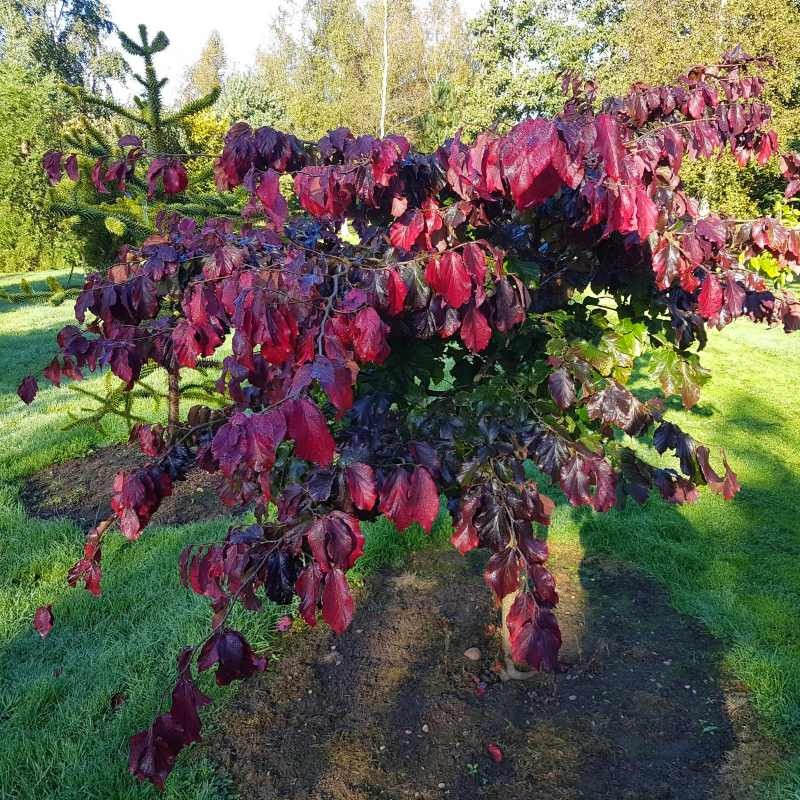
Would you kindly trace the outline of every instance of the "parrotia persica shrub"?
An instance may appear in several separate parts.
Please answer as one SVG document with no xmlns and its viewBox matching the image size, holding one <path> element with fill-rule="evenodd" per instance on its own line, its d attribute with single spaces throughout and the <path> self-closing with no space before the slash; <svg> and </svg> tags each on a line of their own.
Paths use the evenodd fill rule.
<svg viewBox="0 0 800 800">
<path fill-rule="evenodd" d="M 484 580 L 501 608 L 508 664 L 555 671 L 561 639 L 554 610 L 559 600 L 538 527 L 548 525 L 554 504 L 530 478 L 529 461 L 558 485 L 569 503 L 602 511 L 656 492 L 672 504 L 695 501 L 701 484 L 730 500 L 740 488 L 731 466 L 667 419 L 660 399 L 643 402 L 626 387 L 638 356 L 665 396 L 676 395 L 693 407 L 708 376 L 697 358 L 709 328 L 720 328 L 740 317 L 800 329 L 800 303 L 780 286 L 800 257 L 800 234 L 769 218 L 746 222 L 719 217 L 683 192 L 679 173 L 684 159 L 714 156 L 729 147 L 740 164 L 765 163 L 778 151 L 759 71 L 764 62 L 735 49 L 714 66 L 694 68 L 671 86 L 634 85 L 627 96 L 596 104 L 594 84 L 567 76 L 565 110 L 554 119 L 526 119 L 505 135 L 484 132 L 469 146 L 456 137 L 431 154 L 415 153 L 403 137 L 372 138 L 337 129 L 313 144 L 272 129 L 233 125 L 214 169 L 221 192 L 243 187 L 250 195 L 241 223 L 162 216 L 158 232 L 136 249 L 124 248 L 106 276 L 90 275 L 75 307 L 79 326 L 67 326 L 58 334 L 59 354 L 43 372 L 53 384 L 106 366 L 131 389 L 145 364 L 155 362 L 175 377 L 230 342 L 216 383 L 221 407 L 194 406 L 170 425 L 138 425 L 132 435 L 152 461 L 138 471 L 116 475 L 111 516 L 92 530 L 67 580 L 100 594 L 102 542 L 116 524 L 127 539 L 137 540 L 161 502 L 193 468 L 223 474 L 222 503 L 254 505 L 257 524 L 231 528 L 223 542 L 186 548 L 180 560 L 181 581 L 210 601 L 213 620 L 206 640 L 181 650 L 170 708 L 131 740 L 130 771 L 161 787 L 182 748 L 201 738 L 200 708 L 210 701 L 193 682 L 193 672 L 215 668 L 217 684 L 226 684 L 265 669 L 266 662 L 227 621 L 235 602 L 257 613 L 265 599 L 284 605 L 299 597 L 298 614 L 311 626 L 321 617 L 338 634 L 347 628 L 355 612 L 346 574 L 363 552 L 361 521 L 383 514 L 402 531 L 415 523 L 430 532 L 444 494 L 455 520 L 452 544 L 462 553 L 478 547 L 489 551 Z M 130 136 L 119 141 L 127 156 L 92 172 L 120 189 L 143 162 L 151 190 L 179 191 L 185 184 L 183 165 Z M 800 190 L 800 160 L 790 154 L 781 161 L 790 194 Z M 779 277 L 768 280 L 749 266 L 766 252 L 778 260 Z M 635 446 L 640 439 L 677 458 L 662 465 Z M 47 606 L 37 612 L 35 626 L 45 636 L 54 622 Z M 49 153 L 44 166 L 57 178 L 63 154 Z M 359 236 L 357 245 L 339 236 L 346 219 Z M 37 381 L 27 376 L 19 391 L 30 403 Z"/>
</svg>

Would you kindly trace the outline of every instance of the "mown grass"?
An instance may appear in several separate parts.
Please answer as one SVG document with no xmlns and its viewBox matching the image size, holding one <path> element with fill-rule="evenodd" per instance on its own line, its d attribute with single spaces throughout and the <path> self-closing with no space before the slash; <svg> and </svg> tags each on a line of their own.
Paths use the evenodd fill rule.
<svg viewBox="0 0 800 800">
<path fill-rule="evenodd" d="M 127 738 L 150 721 L 172 673 L 174 655 L 182 644 L 203 638 L 209 621 L 206 603 L 178 586 L 176 556 L 185 544 L 221 537 L 230 521 L 150 529 L 136 545 L 114 538 L 104 552 L 104 594 L 99 600 L 65 586 L 64 573 L 75 560 L 84 533 L 68 522 L 28 518 L 18 500 L 19 480 L 44 466 L 126 437 L 123 424 L 112 421 L 103 433 L 84 427 L 62 431 L 67 411 L 85 403 L 69 389 L 44 388 L 28 410 L 13 394 L 21 376 L 50 360 L 54 333 L 71 318 L 71 306 L 11 305 L 0 303 L 0 748 L 0 798 L 139 798 L 155 796 L 152 788 L 135 783 L 127 774 Z M 766 728 L 796 753 L 800 741 L 800 528 L 796 508 L 800 492 L 800 432 L 794 404 L 800 388 L 800 337 L 739 324 L 714 336 L 705 358 L 714 376 L 695 412 L 671 411 L 671 415 L 703 441 L 724 446 L 744 488 L 733 504 L 706 493 L 697 505 L 676 509 L 656 500 L 600 516 L 560 507 L 549 535 L 556 552 L 611 553 L 631 560 L 666 584 L 677 608 L 699 619 L 726 643 L 726 669 L 747 685 Z M 224 798 L 233 790 L 210 763 L 190 752 L 182 758 L 163 796 L 170 798 Z M 354 577 L 403 560 L 408 551 L 422 544 L 422 534 L 400 537 L 382 520 L 369 527 L 367 552 Z M 236 621 L 258 647 L 272 643 L 276 609 L 261 615 L 244 615 Z M 800 760 L 790 758 L 771 790 L 776 798 L 800 797 Z M 57 626 L 43 643 L 30 627 L 34 608 L 52 601 Z M 448 521 L 439 522 L 437 541 L 447 537 Z M 227 695 L 205 683 L 203 687 L 222 700 Z M 90 379 L 86 385 L 102 387 L 101 379 Z M 7 276 L 0 285 L 14 285 Z"/>
</svg>

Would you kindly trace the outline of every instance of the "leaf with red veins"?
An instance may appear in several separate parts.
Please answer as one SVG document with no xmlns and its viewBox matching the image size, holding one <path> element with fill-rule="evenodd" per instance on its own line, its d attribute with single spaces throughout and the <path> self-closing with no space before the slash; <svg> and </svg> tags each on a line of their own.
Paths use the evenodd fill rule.
<svg viewBox="0 0 800 800">
<path fill-rule="evenodd" d="M 461 323 L 460 330 L 460 335 L 466 346 L 471 352 L 481 352 L 487 347 L 491 339 L 492 331 L 490 326 L 484 314 L 472 304 L 471 304 Z"/>
<path fill-rule="evenodd" d="M 623 177 L 624 171 L 625 150 L 620 136 L 618 124 L 610 114 L 600 114 L 595 117 L 596 145 L 601 156 L 606 174 L 613 180 L 618 181 Z"/>
<path fill-rule="evenodd" d="M 86 557 L 80 560 L 69 570 L 67 578 L 68 585 L 74 588 L 80 579 L 84 582 L 86 590 L 97 597 L 101 595 L 101 583 L 102 571 L 99 563 L 99 550 L 93 558 Z"/>
<path fill-rule="evenodd" d="M 498 553 L 493 554 L 487 564 L 484 574 L 484 580 L 486 584 L 493 592 L 498 603 L 507 595 L 518 589 L 521 571 L 521 564 L 519 555 L 515 548 L 509 547 Z"/>
<path fill-rule="evenodd" d="M 337 568 L 325 575 L 322 593 L 322 616 L 326 623 L 338 634 L 342 634 L 349 626 L 352 620 L 354 611 L 354 604 L 344 572 Z"/>
<path fill-rule="evenodd" d="M 739 284 L 733 271 L 728 271 L 725 276 L 724 293 L 724 307 L 731 318 L 735 319 L 743 315 L 746 298 L 746 293 L 743 287 Z"/>
<path fill-rule="evenodd" d="M 295 590 L 300 599 L 299 613 L 306 623 L 311 626 L 316 626 L 317 609 L 322 599 L 322 580 L 323 574 L 315 560 L 309 564 L 299 575 L 295 583 Z"/>
<path fill-rule="evenodd" d="M 277 230 L 281 231 L 288 216 L 288 205 L 280 190 L 279 177 L 278 173 L 271 169 L 263 174 L 256 189 L 256 195 L 263 205 L 265 212 Z"/>
<path fill-rule="evenodd" d="M 536 565 L 540 565 L 545 563 L 549 554 L 549 550 L 546 542 L 538 538 L 527 535 L 522 535 L 518 537 L 518 548 L 529 565 L 529 569 Z"/>
<path fill-rule="evenodd" d="M 706 319 L 711 319 L 716 317 L 721 309 L 723 304 L 723 289 L 717 277 L 713 274 L 709 273 L 705 278 L 698 296 L 698 311 L 701 316 Z"/>
<path fill-rule="evenodd" d="M 474 517 L 480 504 L 480 496 L 462 499 L 459 517 L 450 542 L 462 555 L 479 546 L 479 538 L 477 529 L 474 523 Z"/>
<path fill-rule="evenodd" d="M 492 743 L 487 744 L 486 749 L 489 756 L 494 762 L 498 764 L 502 763 L 504 759 L 504 755 L 502 750 L 496 743 L 492 742 Z"/>
<path fill-rule="evenodd" d="M 704 478 L 710 489 L 716 493 L 722 495 L 725 500 L 731 500 L 737 494 L 741 487 L 738 483 L 737 476 L 730 467 L 724 454 L 723 455 L 723 461 L 725 469 L 725 473 L 724 477 L 717 474 L 710 464 L 708 447 L 702 446 L 698 446 L 696 450 L 696 456 Z"/>
<path fill-rule="evenodd" d="M 419 209 L 410 209 L 401 215 L 391 226 L 389 232 L 389 238 L 393 247 L 404 252 L 409 252 L 414 248 L 420 235 L 422 234 L 425 227 L 425 222 L 423 214 Z"/>
<path fill-rule="evenodd" d="M 235 680 L 241 680 L 248 677 L 257 671 L 264 671 L 266 667 L 266 660 L 255 655 L 249 643 L 240 632 L 226 627 L 222 632 L 215 633 L 205 644 L 202 649 L 198 661 L 198 670 L 203 671 L 208 669 L 215 664 L 219 664 L 215 676 L 217 685 L 224 686 Z"/>
<path fill-rule="evenodd" d="M 24 378 L 18 386 L 17 393 L 21 400 L 28 406 L 34 399 L 38 391 L 38 384 L 35 377 L 29 375 Z"/>
<path fill-rule="evenodd" d="M 560 409 L 565 410 L 571 407 L 577 399 L 573 379 L 565 368 L 561 367 L 552 372 L 548 378 L 548 388 L 551 396 Z"/>
<path fill-rule="evenodd" d="M 374 507 L 378 497 L 374 469 L 370 466 L 357 461 L 346 466 L 344 470 L 344 476 L 350 497 L 355 507 L 363 511 L 371 511 Z"/>
<path fill-rule="evenodd" d="M 425 280 L 434 291 L 442 296 L 451 307 L 457 309 L 464 305 L 470 298 L 472 294 L 471 280 L 460 255 L 454 251 L 448 251 L 441 256 L 428 261 L 425 272 Z"/>
<path fill-rule="evenodd" d="M 53 626 L 54 618 L 51 605 L 37 607 L 34 617 L 33 626 L 42 639 L 46 638 Z"/>
<path fill-rule="evenodd" d="M 564 147 L 552 121 L 539 118 L 525 121 L 515 126 L 504 139 L 500 149 L 500 155 L 504 176 L 509 185 L 514 202 L 518 210 L 525 210 L 536 206 L 555 195 L 564 183 L 556 165 L 563 166 L 565 159 Z"/>
<path fill-rule="evenodd" d="M 507 617 L 512 659 L 515 663 L 526 664 L 536 670 L 555 672 L 558 667 L 558 652 L 562 642 L 559 627 L 554 615 L 550 609 L 539 606 L 531 593 L 526 592 L 520 594 L 513 603 Z"/>
<path fill-rule="evenodd" d="M 387 340 L 387 335 L 390 329 L 382 320 L 375 309 L 371 307 L 367 307 L 360 310 L 353 320 L 351 327 L 352 337 L 355 353 L 360 361 L 382 364 L 391 352 Z"/>
<path fill-rule="evenodd" d="M 324 467 L 328 466 L 332 463 L 335 450 L 335 443 L 322 413 L 314 402 L 306 398 L 301 398 L 287 402 L 283 407 L 289 436 L 295 443 L 295 456 L 310 461 Z"/>
<path fill-rule="evenodd" d="M 261 354 L 269 363 L 279 365 L 283 364 L 292 356 L 297 335 L 297 327 L 290 311 L 280 308 L 267 307 L 264 311 L 260 340 L 261 348 Z"/>
</svg>

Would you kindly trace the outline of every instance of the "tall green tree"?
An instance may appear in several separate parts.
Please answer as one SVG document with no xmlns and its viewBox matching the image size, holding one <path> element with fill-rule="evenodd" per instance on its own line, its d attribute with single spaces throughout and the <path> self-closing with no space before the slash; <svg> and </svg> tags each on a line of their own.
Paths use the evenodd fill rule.
<svg viewBox="0 0 800 800">
<path fill-rule="evenodd" d="M 399 0 L 386 4 L 381 0 L 373 0 L 363 5 L 354 0 L 307 0 L 296 18 L 285 9 L 276 26 L 275 46 L 261 57 L 259 73 L 275 95 L 276 105 L 283 110 L 283 124 L 306 138 L 315 138 L 336 127 L 347 126 L 357 133 L 379 134 L 381 125 L 382 103 L 385 96 L 384 129 L 406 135 L 419 146 L 432 145 L 455 131 L 461 121 L 457 110 L 461 93 L 474 77 L 467 30 L 454 0 L 433 0 L 421 8 L 411 0 Z M 383 90 L 384 72 L 387 78 L 385 94 Z"/>
<path fill-rule="evenodd" d="M 119 31 L 120 42 L 124 52 L 143 61 L 144 71 L 133 75 L 144 91 L 133 98 L 132 106 L 124 105 L 107 96 L 93 93 L 79 87 L 68 87 L 69 92 L 84 112 L 77 127 L 71 126 L 63 133 L 64 149 L 80 153 L 82 178 L 77 184 L 62 180 L 54 193 L 53 208 L 65 217 L 78 220 L 78 230 L 96 244 L 94 257 L 98 264 L 105 264 L 121 242 L 138 242 L 152 230 L 157 211 L 166 207 L 190 215 L 224 214 L 231 211 L 231 199 L 222 200 L 212 189 L 210 160 L 200 161 L 186 173 L 182 164 L 173 159 L 193 152 L 192 142 L 186 138 L 187 125 L 195 117 L 211 107 L 219 95 L 219 86 L 174 110 L 164 107 L 163 91 L 168 79 L 159 77 L 153 59 L 169 45 L 169 40 L 161 30 L 151 39 L 145 26 L 139 25 L 139 42 Z M 135 175 L 131 161 L 133 152 L 147 161 L 157 177 L 147 183 Z M 121 133 L 139 137 L 135 144 L 120 138 Z M 109 191 L 109 185 L 123 189 L 123 195 Z"/>
<path fill-rule="evenodd" d="M 53 78 L 34 73 L 18 65 L 1 62 L 0 67 L 0 273 L 73 266 L 80 262 L 83 253 L 81 243 L 64 221 L 54 217 L 48 205 L 48 186 L 41 167 L 41 158 L 58 132 L 58 122 L 68 111 L 66 100 Z"/>
<path fill-rule="evenodd" d="M 97 89 L 110 79 L 122 77 L 125 70 L 124 60 L 105 47 L 105 40 L 114 28 L 107 6 L 100 0 L 0 0 L 0 59 L 26 69 L 52 75 L 70 84 Z"/>
<path fill-rule="evenodd" d="M 182 92 L 183 98 L 187 101 L 195 100 L 209 93 L 223 85 L 227 63 L 227 59 L 221 35 L 218 31 L 213 30 L 202 50 L 199 59 L 186 70 Z"/>
</svg>

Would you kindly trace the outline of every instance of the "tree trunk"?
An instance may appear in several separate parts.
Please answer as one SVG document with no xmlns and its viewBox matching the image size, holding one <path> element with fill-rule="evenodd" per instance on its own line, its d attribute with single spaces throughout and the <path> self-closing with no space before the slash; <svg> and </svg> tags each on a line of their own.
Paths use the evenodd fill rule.
<svg viewBox="0 0 800 800">
<path fill-rule="evenodd" d="M 169 444 L 173 443 L 180 420 L 180 398 L 179 375 L 177 366 L 168 370 L 168 419 L 167 432 Z"/>
<path fill-rule="evenodd" d="M 512 657 L 510 637 L 507 621 L 508 614 L 514 602 L 519 594 L 519 589 L 505 596 L 502 601 L 501 610 L 501 627 L 503 650 L 505 661 L 505 668 L 500 675 L 501 679 L 506 680 L 523 680 L 535 677 L 537 673 L 531 670 L 527 669 L 522 670 L 518 669 Z"/>
<path fill-rule="evenodd" d="M 379 126 L 380 139 L 385 136 L 385 121 L 387 106 L 388 78 L 389 63 L 388 42 L 388 0 L 384 0 L 383 27 L 383 54 L 380 119 Z"/>
</svg>

